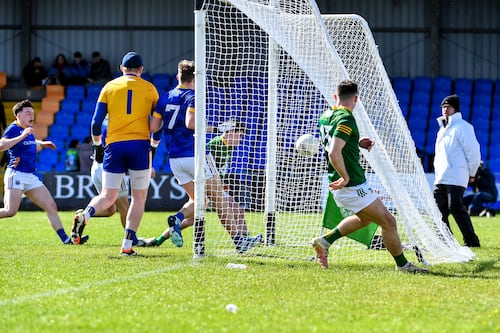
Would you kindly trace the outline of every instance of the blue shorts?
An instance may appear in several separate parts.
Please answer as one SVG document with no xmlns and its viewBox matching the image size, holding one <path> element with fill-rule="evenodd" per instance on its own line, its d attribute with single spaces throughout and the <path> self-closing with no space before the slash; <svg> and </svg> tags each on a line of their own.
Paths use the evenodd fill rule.
<svg viewBox="0 0 500 333">
<path fill-rule="evenodd" d="M 113 173 L 124 173 L 128 170 L 146 170 L 150 168 L 150 144 L 149 140 L 133 140 L 129 141 L 124 141 L 111 143 L 106 145 L 103 164 L 103 169 L 108 172 Z"/>
</svg>

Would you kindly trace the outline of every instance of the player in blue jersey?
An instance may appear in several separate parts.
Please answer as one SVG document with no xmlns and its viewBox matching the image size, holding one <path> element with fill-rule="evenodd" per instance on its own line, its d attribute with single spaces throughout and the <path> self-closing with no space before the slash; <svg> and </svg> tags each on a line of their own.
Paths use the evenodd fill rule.
<svg viewBox="0 0 500 333">
<path fill-rule="evenodd" d="M 179 82 L 178 86 L 161 97 L 151 121 L 151 131 L 155 133 L 153 139 L 159 140 L 156 132 L 162 128 L 169 153 L 169 160 L 172 171 L 178 182 L 185 190 L 188 195 L 189 199 L 178 213 L 168 217 L 168 229 L 157 238 L 146 240 L 146 245 L 153 246 L 158 246 L 169 237 L 176 246 L 181 247 L 183 243 L 181 229 L 191 226 L 194 221 L 194 176 L 195 162 L 194 158 L 195 96 L 194 91 L 195 85 L 194 62 L 183 60 L 178 65 L 177 78 Z M 258 244 L 262 241 L 262 236 L 249 237 L 246 231 L 246 226 L 244 220 L 238 218 L 225 196 L 222 183 L 217 170 L 210 168 L 207 160 L 206 172 L 207 176 L 207 195 L 215 205 L 220 220 L 232 238 L 238 252 L 244 252 L 249 248 Z M 153 146 L 159 141 L 153 140 Z"/>
<path fill-rule="evenodd" d="M 36 166 L 37 152 L 44 148 L 56 149 L 55 144 L 51 141 L 44 141 L 36 140 L 32 127 L 35 116 L 33 105 L 30 100 L 23 100 L 13 106 L 13 112 L 17 120 L 7 127 L 0 141 L 0 151 L 7 151 L 9 159 L 6 171 L 4 177 L 4 207 L 0 209 L 0 218 L 11 217 L 15 215 L 18 211 L 21 203 L 22 195 L 25 194 L 30 200 L 47 213 L 48 219 L 52 227 L 56 232 L 61 240 L 65 244 L 72 244 L 71 238 L 66 233 L 60 219 L 55 201 L 46 187 L 35 174 Z M 84 243 L 89 236 L 85 236 L 80 239 L 80 244 Z"/>
<path fill-rule="evenodd" d="M 153 84 L 141 78 L 144 68 L 141 56 L 135 52 L 129 52 L 123 58 L 120 67 L 123 75 L 107 83 L 101 90 L 93 116 L 91 128 L 92 138 L 95 148 L 95 158 L 97 162 L 103 162 L 103 190 L 98 196 L 94 197 L 83 211 L 79 210 L 75 215 L 71 237 L 77 244 L 85 226 L 96 211 L 102 211 L 114 204 L 117 198 L 123 178 L 128 171 L 130 180 L 131 200 L 127 215 L 126 227 L 122 244 L 121 256 L 133 256 L 138 254 L 132 248 L 133 242 L 137 242 L 136 232 L 140 224 L 144 212 L 151 172 L 150 125 L 150 116 L 159 99 L 158 93 Z M 108 126 L 105 149 L 102 144 L 102 124 L 107 115 Z"/>
</svg>

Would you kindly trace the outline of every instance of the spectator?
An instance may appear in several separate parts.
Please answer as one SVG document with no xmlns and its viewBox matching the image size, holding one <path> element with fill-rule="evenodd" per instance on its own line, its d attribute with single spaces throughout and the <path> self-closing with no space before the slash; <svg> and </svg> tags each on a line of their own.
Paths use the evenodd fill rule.
<svg viewBox="0 0 500 333">
<path fill-rule="evenodd" d="M 66 153 L 65 167 L 66 171 L 80 171 L 79 152 L 80 142 L 76 139 L 72 139 L 69 144 L 69 148 Z"/>
<path fill-rule="evenodd" d="M 484 216 L 490 210 L 483 208 L 483 203 L 496 202 L 498 195 L 498 190 L 497 190 L 495 177 L 491 170 L 481 162 L 473 182 L 470 184 L 474 193 L 469 195 L 466 195 L 463 200 L 464 204 L 467 208 L 470 216 Z"/>
<path fill-rule="evenodd" d="M 73 61 L 70 66 L 72 76 L 70 80 L 71 84 L 82 85 L 87 83 L 89 79 L 90 71 L 90 67 L 87 61 L 82 58 L 82 54 L 78 51 L 76 51 L 73 56 L 74 57 Z"/>
<path fill-rule="evenodd" d="M 71 71 L 66 58 L 63 54 L 58 54 L 55 59 L 54 64 L 50 67 L 48 72 L 49 78 L 48 84 L 58 84 L 66 86 L 70 83 L 71 75 L 72 77 Z"/>
<path fill-rule="evenodd" d="M 36 57 L 31 60 L 29 64 L 24 67 L 23 72 L 23 76 L 27 86 L 30 88 L 39 87 L 43 87 L 44 83 L 48 76 L 48 72 L 43 65 L 40 57 Z"/>
<path fill-rule="evenodd" d="M 98 83 L 105 83 L 111 79 L 112 75 L 110 66 L 109 62 L 101 57 L 99 52 L 95 51 L 92 55 L 92 63 L 90 67 L 90 71 L 89 82 Z"/>
<path fill-rule="evenodd" d="M 442 216 L 442 221 L 450 228 L 448 217 L 452 214 L 463 236 L 464 246 L 475 247 L 480 247 L 480 241 L 474 230 L 471 219 L 463 202 L 464 192 L 468 185 L 473 182 L 480 163 L 480 147 L 471 124 L 462 119 L 458 95 L 452 95 L 444 98 L 441 105 L 442 116 L 437 119 L 439 126 L 435 147 L 434 170 L 435 168 L 434 197 Z"/>
<path fill-rule="evenodd" d="M 92 140 L 90 136 L 87 136 L 83 141 L 80 146 L 79 152 L 80 172 L 90 173 L 93 161 L 93 158 L 92 158 L 94 151 L 92 143 Z"/>
</svg>

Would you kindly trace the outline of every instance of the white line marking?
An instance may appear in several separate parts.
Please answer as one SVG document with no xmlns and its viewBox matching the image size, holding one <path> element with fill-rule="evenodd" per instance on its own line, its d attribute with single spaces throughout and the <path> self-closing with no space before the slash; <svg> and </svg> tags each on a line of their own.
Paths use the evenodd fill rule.
<svg viewBox="0 0 500 333">
<path fill-rule="evenodd" d="M 0 306 L 16 305 L 35 300 L 47 297 L 52 297 L 81 291 L 89 289 L 100 286 L 128 281 L 136 279 L 140 279 L 148 277 L 155 274 L 168 272 L 180 269 L 186 266 L 185 264 L 175 264 L 177 265 L 169 266 L 164 268 L 151 271 L 144 272 L 134 275 L 99 281 L 75 287 L 60 289 L 24 296 L 19 297 L 12 299 L 0 300 Z"/>
</svg>

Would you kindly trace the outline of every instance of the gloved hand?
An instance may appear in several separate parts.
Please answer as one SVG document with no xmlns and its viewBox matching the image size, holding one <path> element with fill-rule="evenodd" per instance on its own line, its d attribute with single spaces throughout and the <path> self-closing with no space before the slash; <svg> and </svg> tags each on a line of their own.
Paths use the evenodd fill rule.
<svg viewBox="0 0 500 333">
<path fill-rule="evenodd" d="M 102 144 L 101 145 L 97 145 L 99 146 L 94 145 L 94 160 L 99 163 L 102 163 L 104 158 L 104 148 Z"/>
</svg>

